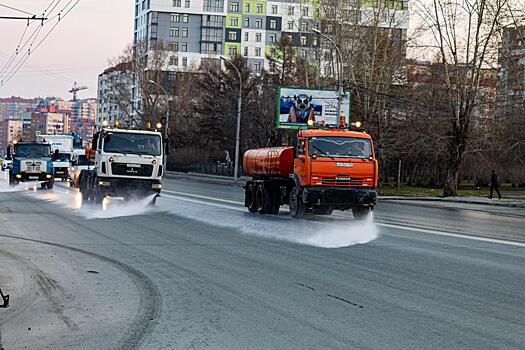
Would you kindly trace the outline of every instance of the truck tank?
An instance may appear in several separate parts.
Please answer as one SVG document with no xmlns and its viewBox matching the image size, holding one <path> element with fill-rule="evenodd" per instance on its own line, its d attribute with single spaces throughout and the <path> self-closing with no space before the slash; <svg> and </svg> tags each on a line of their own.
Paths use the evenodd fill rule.
<svg viewBox="0 0 525 350">
<path fill-rule="evenodd" d="M 243 160 L 243 167 L 244 175 L 255 177 L 275 177 L 288 178 L 293 172 L 294 160 L 293 147 L 274 147 L 272 148 L 264 148 L 249 150 L 244 153 Z"/>
</svg>

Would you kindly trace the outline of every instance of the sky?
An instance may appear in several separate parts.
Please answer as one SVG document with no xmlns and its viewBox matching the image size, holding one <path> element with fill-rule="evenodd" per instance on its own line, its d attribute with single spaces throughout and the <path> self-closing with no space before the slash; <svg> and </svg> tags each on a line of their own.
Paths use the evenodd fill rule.
<svg viewBox="0 0 525 350">
<path fill-rule="evenodd" d="M 89 88 L 78 93 L 79 98 L 97 97 L 97 77 L 109 65 L 108 60 L 119 55 L 133 39 L 133 0 L 78 0 L 78 3 L 58 24 L 41 45 L 30 53 L 28 60 L 20 67 L 18 73 L 0 87 L 0 97 L 18 96 L 25 97 L 41 97 L 54 96 L 70 99 L 71 95 L 68 91 L 76 80 L 81 85 L 85 85 Z M 21 46 L 31 38 L 24 50 L 19 52 L 17 60 L 26 52 L 29 44 L 35 38 L 30 36 L 40 24 L 35 22 L 28 27 L 26 20 L 12 20 L 0 19 L 0 81 L 6 79 L 8 71 L 17 65 L 12 65 L 7 72 L 3 68 L 11 55 L 13 55 L 27 26 L 27 30 Z M 9 9 L 1 5 L 8 6 L 39 15 L 50 5 L 58 4 L 49 16 L 52 17 L 63 9 L 62 16 L 77 0 L 15 0 L 0 0 L 0 16 L 27 16 L 26 14 Z M 33 47 L 35 47 L 51 28 L 58 22 L 58 17 L 42 26 Z"/>
</svg>

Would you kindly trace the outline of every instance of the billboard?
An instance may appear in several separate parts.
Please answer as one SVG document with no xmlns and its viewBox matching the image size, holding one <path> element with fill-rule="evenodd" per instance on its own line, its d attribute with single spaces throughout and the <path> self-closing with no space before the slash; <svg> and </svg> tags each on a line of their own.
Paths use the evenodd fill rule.
<svg viewBox="0 0 525 350">
<path fill-rule="evenodd" d="M 316 124 L 320 125 L 335 126 L 339 125 L 337 109 L 338 107 L 338 90 L 327 90 L 281 87 L 279 87 L 279 96 L 277 116 L 277 127 L 295 129 L 306 128 L 308 120 L 312 120 Z M 350 98 L 348 93 L 342 99 L 341 113 L 345 118 L 346 124 L 349 125 L 350 105 Z"/>
</svg>

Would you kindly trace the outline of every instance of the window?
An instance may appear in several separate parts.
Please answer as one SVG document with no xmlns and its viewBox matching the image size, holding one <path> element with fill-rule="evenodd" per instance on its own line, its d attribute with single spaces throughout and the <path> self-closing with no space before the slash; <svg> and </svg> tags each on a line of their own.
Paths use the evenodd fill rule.
<svg viewBox="0 0 525 350">
<path fill-rule="evenodd" d="M 244 40 L 247 41 L 249 40 L 249 32 L 245 32 L 244 35 Z"/>
<path fill-rule="evenodd" d="M 275 34 L 271 34 L 270 37 L 270 41 L 271 43 L 275 43 L 276 41 L 276 36 Z"/>
<path fill-rule="evenodd" d="M 182 37 L 188 37 L 188 28 L 182 28 Z"/>
<path fill-rule="evenodd" d="M 182 66 L 185 67 L 187 66 L 187 58 L 185 57 L 183 58 L 182 59 Z"/>
<path fill-rule="evenodd" d="M 170 36 L 173 37 L 179 37 L 179 28 L 177 27 L 175 28 L 170 28 Z"/>
<path fill-rule="evenodd" d="M 308 31 L 309 26 L 308 23 L 309 22 L 301 22 L 301 31 Z"/>
<path fill-rule="evenodd" d="M 288 24 L 288 30 L 293 30 L 294 26 L 293 23 L 294 25 L 293 21 L 289 21 Z"/>
<path fill-rule="evenodd" d="M 245 9 L 247 9 L 245 11 L 249 13 L 250 11 L 250 3 L 246 3 Z"/>
<path fill-rule="evenodd" d="M 188 14 L 184 14 L 183 17 L 183 21 L 184 23 L 188 23 L 189 18 Z"/>
<path fill-rule="evenodd" d="M 270 29 L 276 29 L 277 27 L 277 21 L 275 20 L 270 20 Z"/>
<path fill-rule="evenodd" d="M 237 32 L 235 31 L 230 31 L 228 34 L 228 39 L 232 41 L 237 41 Z"/>
<path fill-rule="evenodd" d="M 173 0 L 172 2 L 172 6 L 175 7 L 181 7 L 181 0 Z"/>
<path fill-rule="evenodd" d="M 317 36 L 313 36 L 313 46 L 317 46 L 318 45 L 318 41 Z"/>
<path fill-rule="evenodd" d="M 302 16 L 307 17 L 309 16 L 309 8 L 307 7 L 303 7 L 302 10 Z"/>
<path fill-rule="evenodd" d="M 235 56 L 237 53 L 237 47 L 233 46 L 234 47 L 230 46 L 229 49 L 229 55 L 231 56 Z"/>
<path fill-rule="evenodd" d="M 180 15 L 178 14 L 172 14 L 171 17 L 171 22 L 179 22 L 180 20 Z"/>
<path fill-rule="evenodd" d="M 262 34 L 260 33 L 256 33 L 256 42 L 261 42 Z"/>
<path fill-rule="evenodd" d="M 249 18 L 245 18 L 245 27 L 249 27 L 250 23 Z"/>
<path fill-rule="evenodd" d="M 170 65 L 174 66 L 178 66 L 178 57 L 174 56 L 173 55 L 170 59 Z"/>
<path fill-rule="evenodd" d="M 239 12 L 239 3 L 237 2 L 234 2 L 230 3 L 230 12 Z"/>
<path fill-rule="evenodd" d="M 248 47 L 244 47 L 244 56 L 248 56 Z"/>
<path fill-rule="evenodd" d="M 257 48 L 259 47 L 255 48 L 255 56 L 260 57 L 261 55 L 261 48 Z"/>
<path fill-rule="evenodd" d="M 304 60 L 308 59 L 307 58 L 307 51 L 305 50 L 301 50 L 301 55 Z"/>
<path fill-rule="evenodd" d="M 190 0 L 185 0 L 185 8 L 189 8 L 190 6 Z"/>
<path fill-rule="evenodd" d="M 327 24 L 326 27 L 326 32 L 328 33 L 332 33 L 333 31 L 333 26 L 331 24 Z"/>
<path fill-rule="evenodd" d="M 238 26 L 238 18 L 236 17 L 232 18 L 230 18 L 230 26 L 234 27 Z"/>
<path fill-rule="evenodd" d="M 301 36 L 300 38 L 301 44 L 302 46 L 306 46 L 307 44 L 307 40 L 306 36 Z"/>
<path fill-rule="evenodd" d="M 262 19 L 256 19 L 255 26 L 257 28 L 262 28 Z"/>
<path fill-rule="evenodd" d="M 177 52 L 179 49 L 179 43 L 175 42 L 171 43 L 170 44 L 170 50 L 173 51 Z"/>
<path fill-rule="evenodd" d="M 181 51 L 183 52 L 187 52 L 187 43 L 182 43 L 181 46 Z"/>
<path fill-rule="evenodd" d="M 272 48 L 270 51 L 270 56 L 271 58 L 275 58 L 276 56 L 276 50 Z"/>
<path fill-rule="evenodd" d="M 288 9 L 288 15 L 294 15 L 294 8 L 293 6 L 289 6 Z"/>
<path fill-rule="evenodd" d="M 258 13 L 262 13 L 263 11 L 263 5 L 261 4 L 257 4 L 256 7 L 256 12 Z"/>
</svg>

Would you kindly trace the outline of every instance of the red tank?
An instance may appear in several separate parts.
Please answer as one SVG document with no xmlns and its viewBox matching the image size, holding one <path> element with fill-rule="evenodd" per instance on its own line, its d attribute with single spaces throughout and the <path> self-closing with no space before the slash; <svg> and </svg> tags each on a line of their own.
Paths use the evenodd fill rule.
<svg viewBox="0 0 525 350">
<path fill-rule="evenodd" d="M 277 177 L 288 178 L 293 172 L 294 159 L 293 152 L 293 147 L 276 147 L 272 148 L 264 148 L 248 150 L 244 153 L 243 162 L 243 167 L 244 175 L 255 177 L 259 176 L 264 177 Z"/>
</svg>

